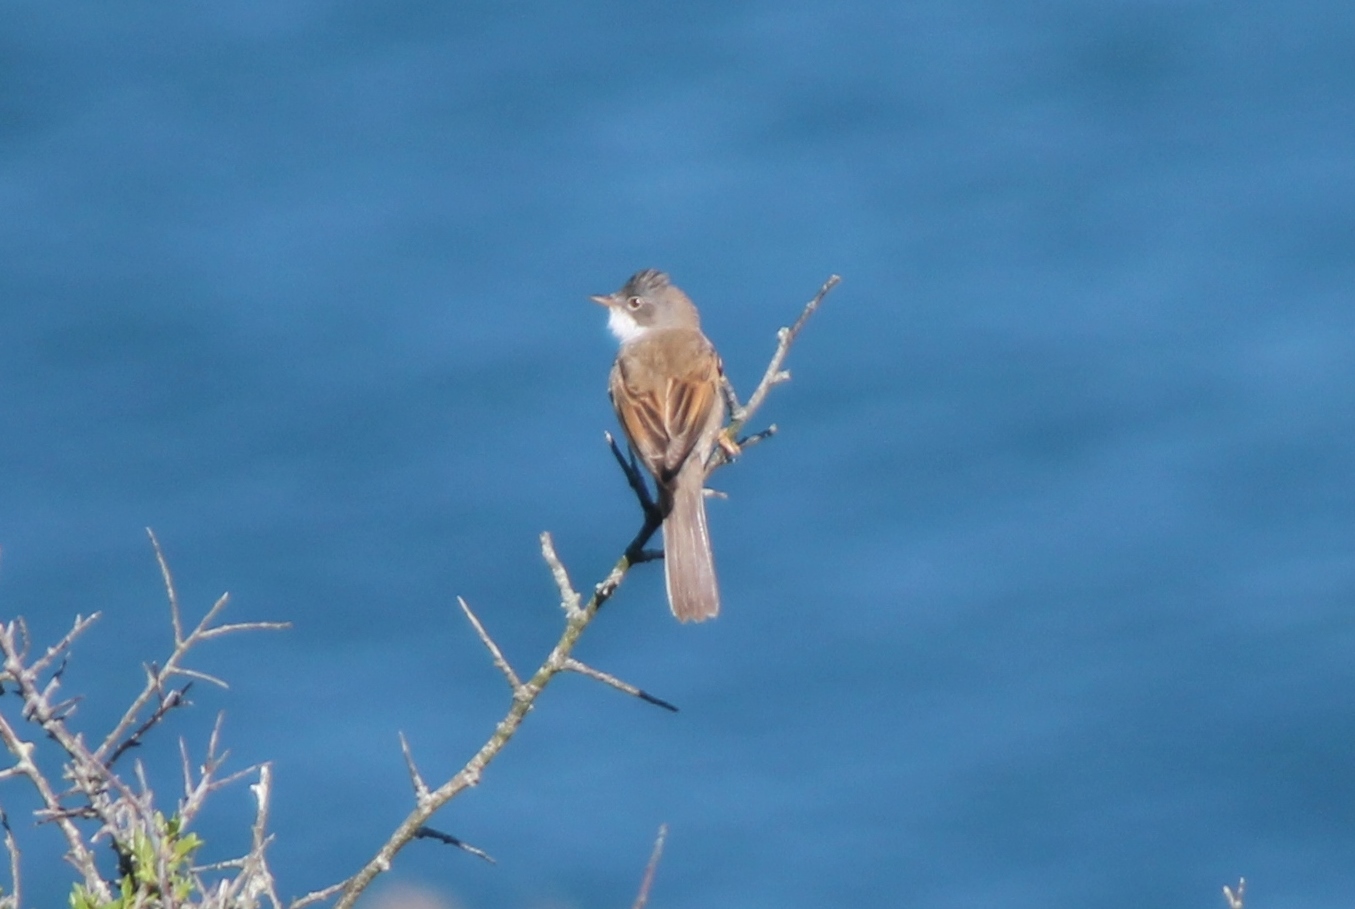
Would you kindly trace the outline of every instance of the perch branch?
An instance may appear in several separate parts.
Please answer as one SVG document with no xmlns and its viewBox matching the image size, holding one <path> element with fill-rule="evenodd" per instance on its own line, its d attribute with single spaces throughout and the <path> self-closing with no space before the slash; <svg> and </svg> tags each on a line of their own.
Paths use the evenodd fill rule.
<svg viewBox="0 0 1355 909">
<path fill-rule="evenodd" d="M 791 347 L 799 334 L 826 296 L 842 279 L 837 275 L 831 275 L 823 284 L 813 298 L 807 303 L 794 323 L 790 327 L 778 329 L 777 346 L 761 380 L 745 405 L 731 407 L 730 420 L 724 431 L 726 440 L 736 440 L 745 425 L 761 407 L 772 387 L 790 380 L 790 373 L 782 368 Z M 708 473 L 731 459 L 724 447 L 717 446 L 708 465 Z M 737 402 L 731 387 L 726 392 L 727 399 Z"/>
<path fill-rule="evenodd" d="M 595 585 L 586 603 L 574 587 L 548 533 L 541 534 L 541 551 L 559 592 L 565 623 L 559 639 L 533 674 L 524 681 L 516 675 L 464 601 L 459 601 L 499 671 L 508 678 L 513 691 L 509 706 L 489 737 L 455 774 L 435 789 L 428 790 L 419 777 L 406 742 L 401 743 L 416 791 L 415 807 L 355 875 L 333 886 L 307 894 L 291 904 L 291 909 L 299 909 L 338 894 L 334 909 L 349 909 L 378 875 L 390 869 L 396 855 L 415 839 L 430 837 L 461 845 L 461 841 L 426 826 L 433 815 L 464 791 L 479 784 L 485 770 L 515 734 L 548 684 L 561 672 L 578 672 L 670 710 L 675 707 L 607 674 L 599 672 L 572 658 L 575 646 L 602 606 L 615 594 L 633 566 L 659 557 L 644 547 L 663 523 L 634 458 L 627 458 L 610 433 L 607 441 L 640 505 L 644 517 L 640 528 L 605 577 Z M 790 328 L 779 329 L 777 347 L 763 379 L 746 405 L 732 409 L 731 422 L 723 432 L 732 441 L 762 404 L 772 386 L 790 378 L 781 368 L 792 343 L 822 299 L 840 280 L 835 274 L 827 280 Z M 644 905 L 665 833 L 661 830 L 637 907 Z M 766 438 L 770 430 L 757 435 Z"/>
</svg>

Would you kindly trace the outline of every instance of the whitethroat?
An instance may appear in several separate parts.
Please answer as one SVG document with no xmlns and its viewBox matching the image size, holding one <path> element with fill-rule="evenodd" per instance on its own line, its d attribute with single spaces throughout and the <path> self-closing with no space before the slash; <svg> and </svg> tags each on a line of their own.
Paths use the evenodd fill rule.
<svg viewBox="0 0 1355 909">
<path fill-rule="evenodd" d="M 608 326 L 621 345 L 610 375 L 610 399 L 633 449 L 656 482 L 663 532 L 666 587 L 671 610 L 680 621 L 702 621 L 719 614 L 720 601 L 704 505 L 704 488 L 708 463 L 725 421 L 722 364 L 712 344 L 701 331 L 698 312 L 692 301 L 659 270 L 638 271 L 617 293 L 590 298 L 609 309 Z"/>
</svg>

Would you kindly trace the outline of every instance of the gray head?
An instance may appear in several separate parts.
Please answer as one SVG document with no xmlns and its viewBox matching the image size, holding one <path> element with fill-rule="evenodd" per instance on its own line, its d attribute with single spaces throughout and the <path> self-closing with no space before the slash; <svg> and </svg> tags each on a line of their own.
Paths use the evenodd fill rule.
<svg viewBox="0 0 1355 909">
<path fill-rule="evenodd" d="M 687 296 L 669 280 L 668 275 L 655 269 L 645 269 L 633 275 L 620 290 L 613 294 L 590 298 L 609 309 L 609 328 L 623 342 L 635 339 L 654 329 L 677 328 L 699 328 L 699 317 L 695 307 Z"/>
</svg>

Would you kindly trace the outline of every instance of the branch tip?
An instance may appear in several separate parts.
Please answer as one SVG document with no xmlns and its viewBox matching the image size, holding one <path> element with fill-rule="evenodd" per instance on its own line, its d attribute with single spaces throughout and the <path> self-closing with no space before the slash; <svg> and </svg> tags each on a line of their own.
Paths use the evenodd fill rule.
<svg viewBox="0 0 1355 909">
<path fill-rule="evenodd" d="M 666 839 L 668 829 L 666 823 L 660 825 L 653 849 L 645 870 L 640 889 L 631 909 L 643 909 L 647 903 Z"/>
<path fill-rule="evenodd" d="M 542 554 L 550 569 L 561 597 L 561 605 L 568 619 L 573 620 L 582 614 L 580 607 L 580 596 L 573 588 L 565 568 L 555 550 L 550 532 L 543 532 L 540 537 Z"/>
<path fill-rule="evenodd" d="M 515 694 L 522 686 L 521 681 L 497 645 L 488 633 L 465 599 L 457 595 L 457 600 L 461 608 L 482 642 L 489 652 L 494 665 L 503 673 Z"/>
<path fill-rule="evenodd" d="M 564 663 L 564 668 L 601 682 L 648 703 L 658 706 L 671 712 L 678 712 L 678 708 L 671 703 L 657 697 L 610 674 L 598 670 L 571 657 L 566 659 Z"/>
<path fill-rule="evenodd" d="M 409 744 L 403 732 L 398 733 L 402 751 L 416 797 L 416 801 L 421 805 L 427 800 L 430 791 L 415 764 Z"/>
</svg>

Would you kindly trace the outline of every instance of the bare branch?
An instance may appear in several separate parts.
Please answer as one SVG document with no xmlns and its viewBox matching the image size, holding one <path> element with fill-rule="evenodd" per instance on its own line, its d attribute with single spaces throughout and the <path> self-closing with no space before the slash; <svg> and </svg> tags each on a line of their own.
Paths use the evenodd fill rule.
<svg viewBox="0 0 1355 909">
<path fill-rule="evenodd" d="M 646 906 L 662 853 L 667 834 L 667 824 L 662 824 L 659 829 L 654 846 L 643 877 L 640 889 L 631 909 L 642 909 Z"/>
<path fill-rule="evenodd" d="M 735 439 L 755 413 L 759 410 L 772 387 L 789 380 L 791 374 L 781 368 L 792 345 L 800 332 L 826 296 L 842 279 L 836 275 L 831 275 L 824 283 L 816 294 L 806 305 L 792 326 L 777 330 L 778 344 L 761 380 L 746 404 L 740 408 L 731 408 L 730 422 L 723 432 L 726 439 Z M 709 472 L 730 461 L 730 454 L 722 447 L 716 447 L 707 468 Z"/>
<path fill-rule="evenodd" d="M 76 616 L 73 627 L 60 641 L 48 648 L 44 655 L 27 668 L 35 678 L 45 673 L 50 665 L 60 657 L 64 662 L 68 650 L 75 640 L 102 616 L 100 612 L 96 612 L 87 617 Z M 22 626 L 22 633 L 26 641 L 21 652 L 15 652 L 21 663 L 25 657 L 28 647 L 26 626 Z M 54 675 L 59 678 L 64 668 L 63 664 Z"/>
<path fill-rule="evenodd" d="M 160 695 L 160 702 L 145 721 L 114 749 L 105 763 L 110 768 L 127 750 L 139 746 L 144 735 L 162 720 L 164 716 L 174 709 L 189 704 L 185 696 L 191 687 L 191 682 L 180 689 L 172 689 L 166 694 Z M 160 694 L 158 687 L 155 693 Z"/>
<path fill-rule="evenodd" d="M 471 609 L 465 599 L 458 596 L 457 601 L 483 643 L 489 651 L 494 664 L 505 676 L 514 694 L 521 688 L 522 683 L 502 653 L 500 649 L 487 632 L 481 622 Z"/>
<path fill-rule="evenodd" d="M 784 328 L 778 331 L 778 346 L 764 374 L 763 378 L 742 410 L 734 415 L 735 422 L 741 426 L 758 411 L 773 385 L 789 380 L 789 373 L 782 370 L 782 366 L 791 346 L 804 326 L 826 296 L 842 279 L 837 275 L 831 275 L 824 283 L 814 297 L 808 302 L 795 322 L 790 328 Z"/>
<path fill-rule="evenodd" d="M 1244 909 L 1245 878 L 1240 878 L 1236 889 L 1230 889 L 1226 884 L 1223 888 L 1223 892 L 1228 903 L 1230 909 Z"/>
<path fill-rule="evenodd" d="M 129 731 L 138 725 L 138 719 L 152 699 L 160 695 L 169 679 L 176 676 L 200 679 L 226 688 L 225 682 L 210 675 L 189 669 L 182 664 L 190 650 L 201 642 L 226 634 L 242 631 L 283 629 L 290 627 L 290 623 L 262 622 L 242 623 L 213 627 L 214 620 L 228 605 L 230 595 L 224 594 L 215 601 L 191 632 L 184 634 L 181 609 L 166 558 L 153 531 L 147 528 L 165 584 L 170 606 L 175 639 L 174 650 L 162 667 L 148 672 L 148 682 L 92 756 L 99 762 L 106 763 L 111 752 L 126 750 Z"/>
<path fill-rule="evenodd" d="M 654 696 L 637 687 L 625 682 L 614 676 L 591 667 L 573 658 L 568 658 L 565 664 L 566 669 L 599 681 L 646 702 L 663 708 L 672 712 L 678 712 L 678 708 L 670 703 Z"/>
<path fill-rule="evenodd" d="M 38 814 L 49 818 L 60 829 L 68 849 L 68 859 L 85 879 L 85 885 L 103 901 L 112 900 L 111 891 L 100 875 L 92 850 L 74 821 L 72 813 L 63 809 L 61 798 L 33 759 L 36 746 L 23 740 L 7 719 L 0 713 L 0 739 L 16 761 L 6 774 L 25 776 L 37 792 L 43 807 Z M 26 626 L 20 620 L 0 626 L 0 651 L 4 658 L 4 669 L 10 681 L 17 687 L 24 717 L 38 724 L 65 749 L 73 747 L 86 754 L 82 743 L 67 732 L 60 721 L 51 722 L 48 708 L 36 686 L 36 673 L 23 665 L 29 642 Z M 77 619 L 77 628 L 89 621 Z"/>
<path fill-rule="evenodd" d="M 153 791 L 142 763 L 134 763 L 130 785 L 112 766 L 175 709 L 187 705 L 187 694 L 196 678 L 224 685 L 221 680 L 182 665 L 192 646 L 224 633 L 278 625 L 274 623 L 253 623 L 212 627 L 229 600 L 220 598 L 193 629 L 185 633 L 181 609 L 164 554 L 152 532 L 150 537 L 170 601 L 175 648 L 163 665 L 147 664 L 143 689 L 96 751 L 91 751 L 81 734 L 67 724 L 80 698 L 57 699 L 72 642 L 98 617 L 78 618 L 72 630 L 30 665 L 25 666 L 30 640 L 22 620 L 0 626 L 0 651 L 4 654 L 3 679 L 16 687 L 23 719 L 34 724 L 65 754 L 62 777 L 70 787 L 59 793 L 34 759 L 35 743 L 25 742 L 7 719 L 0 715 L 0 738 L 16 760 L 0 776 L 25 776 L 37 791 L 41 806 L 33 813 L 40 823 L 55 823 L 67 842 L 67 860 L 78 870 L 93 901 L 111 903 L 113 896 L 108 877 L 100 872 L 91 846 L 106 836 L 119 858 L 120 874 L 126 875 L 130 862 L 155 862 L 137 866 L 139 886 L 156 886 L 163 894 L 184 883 L 177 875 L 189 872 L 184 862 L 197 843 L 180 838 L 208 794 L 252 772 L 256 767 L 219 779 L 216 774 L 226 755 L 219 751 L 220 717 L 212 734 L 207 757 L 195 782 L 186 744 L 179 743 L 185 793 L 171 821 L 155 808 Z M 248 904 L 254 906 L 265 893 L 278 905 L 262 854 L 262 845 L 257 842 L 255 851 L 238 862 L 242 871 L 233 882 L 219 882 L 219 887 L 249 893 Z M 85 834 L 75 822 L 92 819 L 99 825 L 92 835 Z M 175 675 L 191 679 L 178 687 L 168 684 Z M 220 900 L 202 905 L 244 905 Z"/>
</svg>

